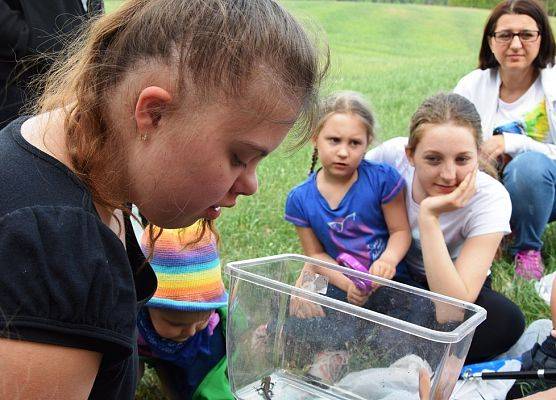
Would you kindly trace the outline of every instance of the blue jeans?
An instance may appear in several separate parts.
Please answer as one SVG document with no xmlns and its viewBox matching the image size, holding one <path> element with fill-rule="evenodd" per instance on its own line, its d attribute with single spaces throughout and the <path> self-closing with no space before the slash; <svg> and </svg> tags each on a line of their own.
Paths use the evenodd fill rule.
<svg viewBox="0 0 556 400">
<path fill-rule="evenodd" d="M 510 195 L 512 206 L 511 226 L 515 236 L 514 244 L 510 250 L 512 255 L 521 250 L 540 250 L 543 244 L 541 238 L 544 231 L 549 222 L 556 220 L 556 161 L 549 158 L 542 153 L 534 152 L 528 152 L 517 155 L 506 167 L 503 174 L 503 183 Z"/>
</svg>

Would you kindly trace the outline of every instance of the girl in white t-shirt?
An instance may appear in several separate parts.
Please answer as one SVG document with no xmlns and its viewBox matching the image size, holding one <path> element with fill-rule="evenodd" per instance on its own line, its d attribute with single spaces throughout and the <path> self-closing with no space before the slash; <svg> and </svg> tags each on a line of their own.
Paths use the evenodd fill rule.
<svg viewBox="0 0 556 400">
<path fill-rule="evenodd" d="M 389 164 L 395 167 L 406 180 L 406 203 L 413 241 L 407 256 L 408 274 L 397 277 L 402 282 L 426 288 L 438 293 L 478 304 L 487 310 L 487 320 L 477 328 L 466 362 L 476 362 L 488 359 L 507 350 L 517 341 L 524 329 L 524 318 L 518 307 L 507 298 L 491 289 L 489 271 L 497 249 L 503 236 L 510 232 L 509 221 L 511 213 L 511 203 L 507 192 L 500 182 L 478 169 L 480 163 L 478 150 L 481 143 L 481 125 L 480 118 L 473 104 L 460 95 L 440 93 L 424 101 L 412 117 L 409 138 L 394 138 L 367 153 L 366 159 Z"/>
</svg>

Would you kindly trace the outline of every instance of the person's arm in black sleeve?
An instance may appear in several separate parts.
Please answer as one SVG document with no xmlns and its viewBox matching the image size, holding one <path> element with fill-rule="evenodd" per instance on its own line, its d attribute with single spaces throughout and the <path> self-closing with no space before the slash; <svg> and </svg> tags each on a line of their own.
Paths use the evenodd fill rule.
<svg viewBox="0 0 556 400">
<path fill-rule="evenodd" d="M 2 38 L 0 46 L 0 60 L 13 61 L 27 54 L 27 47 L 29 39 L 29 28 L 21 11 L 13 8 L 4 0 L 0 0 L 0 38 Z"/>
</svg>

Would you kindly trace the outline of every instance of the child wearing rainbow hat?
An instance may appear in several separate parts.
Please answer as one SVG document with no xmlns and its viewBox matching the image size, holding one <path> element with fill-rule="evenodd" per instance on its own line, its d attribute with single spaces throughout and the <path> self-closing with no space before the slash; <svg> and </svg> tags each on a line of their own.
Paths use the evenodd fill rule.
<svg viewBox="0 0 556 400">
<path fill-rule="evenodd" d="M 142 375 L 145 362 L 154 367 L 159 377 L 166 395 L 171 399 L 234 399 L 230 389 L 227 377 L 227 365 L 225 341 L 225 324 L 228 296 L 221 277 L 221 269 L 215 236 L 209 229 L 205 230 L 201 238 L 197 240 L 202 231 L 199 222 L 189 227 L 181 229 L 164 229 L 154 246 L 150 263 L 158 279 L 158 286 L 154 295 L 138 314 L 138 347 L 142 362 L 140 370 Z M 141 246 L 145 256 L 151 255 L 150 228 L 147 228 L 142 235 Z M 155 237 L 160 231 L 154 226 L 152 233 Z"/>
</svg>

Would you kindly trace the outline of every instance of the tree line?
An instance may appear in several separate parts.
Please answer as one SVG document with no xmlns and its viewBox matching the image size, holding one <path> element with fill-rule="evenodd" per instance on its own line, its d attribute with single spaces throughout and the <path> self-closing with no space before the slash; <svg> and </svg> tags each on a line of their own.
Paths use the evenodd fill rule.
<svg viewBox="0 0 556 400">
<path fill-rule="evenodd" d="M 371 2 L 394 3 L 417 4 L 439 5 L 459 7 L 466 7 L 477 8 L 492 9 L 501 0 L 370 0 Z M 556 0 L 538 0 L 545 5 L 549 15 L 556 16 Z M 347 1 L 345 0 L 337 0 L 340 1 Z M 362 0 L 365 1 L 370 1 L 368 0 Z M 355 0 L 348 0 L 351 1 Z"/>
</svg>

